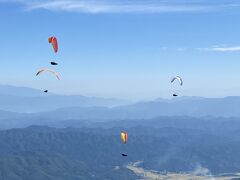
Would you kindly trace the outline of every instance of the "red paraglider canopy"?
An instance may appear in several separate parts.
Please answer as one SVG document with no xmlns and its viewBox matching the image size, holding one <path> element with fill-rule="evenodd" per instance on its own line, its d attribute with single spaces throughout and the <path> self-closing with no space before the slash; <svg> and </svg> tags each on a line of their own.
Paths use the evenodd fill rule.
<svg viewBox="0 0 240 180">
<path fill-rule="evenodd" d="M 56 54 L 58 51 L 58 42 L 56 37 L 52 36 L 53 37 L 48 38 L 48 42 L 52 44 L 54 51 Z"/>
</svg>

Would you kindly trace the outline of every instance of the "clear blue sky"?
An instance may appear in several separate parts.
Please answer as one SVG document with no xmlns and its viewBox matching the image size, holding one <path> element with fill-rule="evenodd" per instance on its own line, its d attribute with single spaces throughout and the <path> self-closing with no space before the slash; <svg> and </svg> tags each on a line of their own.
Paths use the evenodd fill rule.
<svg viewBox="0 0 240 180">
<path fill-rule="evenodd" d="M 194 0 L 190 2 L 186 0 L 171 0 L 167 1 L 155 0 L 134 0 L 130 1 L 124 0 L 90 0 L 74 0 L 70 1 L 64 0 L 53 1 L 47 0 L 7 0 L 0 0 L 0 65 L 1 69 L 0 84 L 5 84 L 30 87 L 42 89 L 47 88 L 53 92 L 65 94 L 79 94 L 104 97 L 114 97 L 137 100 L 152 99 L 159 97 L 170 97 L 173 91 L 183 95 L 188 95 L 213 97 L 233 95 L 240 95 L 240 2 L 236 0 L 211 0 L 211 4 L 206 0 Z M 49 62 L 53 60 L 59 62 L 59 66 L 51 67 L 61 74 L 62 80 L 58 81 L 49 75 L 35 76 L 37 69 L 44 67 L 50 67 Z M 54 54 L 50 45 L 47 40 L 52 34 L 59 39 L 59 54 Z M 171 85 L 169 80 L 175 75 L 180 75 L 184 80 L 184 86 L 180 88 L 177 84 Z"/>
</svg>

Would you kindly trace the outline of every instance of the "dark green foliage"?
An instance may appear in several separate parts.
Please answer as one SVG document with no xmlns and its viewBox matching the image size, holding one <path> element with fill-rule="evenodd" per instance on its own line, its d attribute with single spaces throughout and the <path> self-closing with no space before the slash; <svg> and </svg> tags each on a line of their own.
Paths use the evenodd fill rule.
<svg viewBox="0 0 240 180">
<path fill-rule="evenodd" d="M 195 119 L 184 119 L 178 124 L 178 120 L 169 119 L 166 121 L 162 120 L 158 122 L 157 120 L 136 123 L 136 126 L 132 126 L 132 121 L 124 123 L 129 127 L 126 129 L 129 135 L 129 141 L 125 146 L 120 139 L 120 132 L 126 128 L 120 127 L 116 127 L 111 123 L 110 127 L 106 123 L 104 126 L 109 128 L 98 128 L 96 123 L 95 128 L 66 128 L 60 129 L 54 128 L 33 126 L 25 129 L 16 129 L 0 131 L 0 179 L 14 180 L 21 179 L 27 180 L 34 179 L 62 179 L 66 180 L 93 179 L 100 180 L 104 179 L 125 180 L 137 179 L 137 177 L 129 170 L 124 167 L 131 162 L 142 161 L 141 167 L 161 171 L 181 172 L 192 171 L 199 165 L 208 169 L 212 174 L 225 173 L 232 173 L 239 172 L 240 166 L 240 138 L 239 134 L 240 127 L 231 121 L 231 123 L 222 122 L 226 128 L 220 126 L 221 120 L 213 127 L 210 120 L 203 123 Z M 121 153 L 126 153 L 128 157 L 122 157 Z M 217 123 L 217 120 L 212 121 Z"/>
<path fill-rule="evenodd" d="M 32 180 L 49 180 L 57 179 L 60 180 L 79 180 L 94 179 L 98 180 L 107 179 L 127 179 L 136 179 L 136 176 L 129 170 L 124 167 L 124 162 L 119 151 L 120 143 L 110 136 L 101 136 L 93 134 L 87 134 L 77 130 L 72 130 L 68 129 L 64 130 L 57 130 L 55 129 L 31 127 L 26 129 L 17 129 L 0 132 L 0 179 L 13 180 L 17 179 Z M 115 169 L 115 167 L 119 165 L 120 162 L 120 169 Z"/>
</svg>

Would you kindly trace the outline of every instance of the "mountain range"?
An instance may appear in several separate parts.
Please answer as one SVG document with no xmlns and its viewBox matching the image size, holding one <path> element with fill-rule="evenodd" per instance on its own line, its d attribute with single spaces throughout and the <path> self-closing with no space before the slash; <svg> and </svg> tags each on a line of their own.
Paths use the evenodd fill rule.
<svg viewBox="0 0 240 180">
<path fill-rule="evenodd" d="M 112 99 L 92 97 L 88 97 L 80 95 L 66 95 L 46 94 L 39 90 L 23 87 L 6 86 L 2 85 L 0 87 L 0 119 L 12 119 L 22 117 L 34 119 L 53 119 L 57 120 L 80 119 L 78 120 L 87 119 L 109 120 L 118 119 L 149 119 L 161 116 L 181 116 L 202 117 L 206 116 L 223 117 L 240 117 L 240 113 L 239 109 L 240 105 L 240 97 L 211 98 L 195 97 L 178 97 L 170 99 L 163 99 L 159 98 L 155 100 L 142 102 L 131 103 L 127 101 L 119 99 Z"/>
<path fill-rule="evenodd" d="M 217 175 L 225 173 L 238 173 L 240 165 L 240 151 L 239 120 L 238 125 L 226 121 L 225 124 L 228 128 L 224 130 L 224 123 L 219 127 L 212 126 L 209 122 L 194 119 L 182 120 L 190 123 L 188 127 L 179 127 L 181 123 L 173 123 L 183 119 L 171 119 L 172 125 L 167 124 L 160 126 L 161 122 L 157 127 L 150 127 L 147 123 L 130 127 L 90 128 L 52 128 L 44 126 L 33 126 L 22 129 L 18 129 L 4 130 L 0 131 L 0 169 L 1 179 L 15 180 L 22 179 L 49 179 L 80 180 L 89 179 L 98 180 L 102 179 L 131 180 L 140 179 L 136 175 L 125 167 L 129 164 L 136 162 L 142 162 L 139 166 L 147 170 L 152 170 L 160 172 L 191 173 L 201 166 L 199 175 Z M 127 144 L 122 143 L 120 137 L 120 133 L 125 128 L 129 136 Z M 128 154 L 123 158 L 122 153 Z M 213 127 L 216 131 L 211 131 Z M 206 128 L 210 125 L 210 129 Z M 196 126 L 196 121 L 199 126 Z"/>
<path fill-rule="evenodd" d="M 61 95 L 50 93 L 45 93 L 41 90 L 31 88 L 23 87 L 19 87 L 4 85 L 0 85 L 0 110 L 23 113 L 33 113 L 38 112 L 55 110 L 61 108 L 76 106 L 79 107 L 88 107 L 95 106 L 112 107 L 127 104 L 128 102 L 124 100 L 110 98 L 106 98 L 88 97 L 80 95 Z"/>
</svg>

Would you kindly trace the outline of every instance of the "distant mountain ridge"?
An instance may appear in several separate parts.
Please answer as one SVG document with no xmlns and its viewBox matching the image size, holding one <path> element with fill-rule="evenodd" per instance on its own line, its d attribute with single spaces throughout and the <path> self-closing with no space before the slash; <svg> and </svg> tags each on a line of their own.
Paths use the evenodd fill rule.
<svg viewBox="0 0 240 180">
<path fill-rule="evenodd" d="M 29 88 L 0 85 L 0 110 L 5 111 L 21 113 L 33 113 L 27 116 L 30 116 L 36 118 L 50 119 L 59 118 L 60 120 L 73 119 L 128 119 L 145 119 L 154 118 L 160 116 L 184 116 L 201 117 L 205 116 L 226 117 L 240 117 L 240 113 L 239 109 L 240 105 L 240 97 L 236 96 L 221 98 L 186 97 L 178 97 L 170 99 L 161 99 L 161 98 L 151 101 L 139 102 L 132 104 L 127 101 L 116 99 L 99 98 L 95 97 L 89 97 L 78 95 L 64 95 L 46 94 L 39 90 Z M 13 116 L 9 116 L 10 119 Z"/>
<path fill-rule="evenodd" d="M 10 111 L 13 112 L 30 113 L 46 111 L 50 111 L 61 108 L 72 107 L 72 106 L 83 107 L 97 106 L 110 107 L 128 104 L 129 102 L 122 100 L 118 99 L 108 98 L 88 97 L 80 95 L 59 95 L 51 93 L 45 93 L 41 90 L 31 88 L 23 87 L 19 87 L 4 85 L 0 85 L 0 110 Z"/>
<path fill-rule="evenodd" d="M 188 97 L 188 98 L 159 101 L 141 102 L 129 105 L 113 107 L 112 108 L 104 107 L 72 107 L 62 108 L 57 110 L 46 112 L 39 114 L 40 117 L 56 117 L 60 119 L 101 119 L 105 120 L 114 119 L 149 119 L 161 116 L 179 116 L 202 117 L 208 116 L 219 117 L 240 117 L 240 113 L 239 109 L 240 105 L 240 97 L 213 98 L 195 98 Z"/>
<path fill-rule="evenodd" d="M 26 87 L 19 87 L 7 85 L 0 85 L 0 95 L 14 96 L 25 97 L 30 97 L 45 96 L 45 94 L 40 90 L 32 88 Z"/>
</svg>

